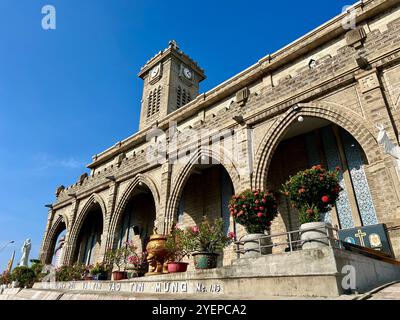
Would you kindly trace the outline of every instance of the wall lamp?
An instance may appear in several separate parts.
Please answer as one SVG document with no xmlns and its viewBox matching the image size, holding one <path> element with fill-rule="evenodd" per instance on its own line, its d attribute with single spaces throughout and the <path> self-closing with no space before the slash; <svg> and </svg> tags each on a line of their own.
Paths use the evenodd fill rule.
<svg viewBox="0 0 400 320">
<path fill-rule="evenodd" d="M 243 116 L 239 115 L 235 116 L 234 115 L 233 120 L 234 120 L 239 124 L 244 125 L 242 124 L 246 124 L 245 123 Z"/>
</svg>

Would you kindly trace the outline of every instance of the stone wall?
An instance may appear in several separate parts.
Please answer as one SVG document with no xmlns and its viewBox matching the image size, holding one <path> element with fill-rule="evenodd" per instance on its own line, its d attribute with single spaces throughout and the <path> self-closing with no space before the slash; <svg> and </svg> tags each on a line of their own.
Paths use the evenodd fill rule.
<svg viewBox="0 0 400 320">
<path fill-rule="evenodd" d="M 155 224 L 162 230 L 166 232 L 176 218 L 180 196 L 197 160 L 204 155 L 221 161 L 227 150 L 221 148 L 215 152 L 210 152 L 209 143 L 215 130 L 228 130 L 235 135 L 227 139 L 233 146 L 242 151 L 243 158 L 230 157 L 223 164 L 232 181 L 236 194 L 248 188 L 277 188 L 280 178 L 268 174 L 274 166 L 284 165 L 290 173 L 300 166 L 292 156 L 276 154 L 276 158 L 282 157 L 283 161 L 273 160 L 277 147 L 298 116 L 322 118 L 345 129 L 357 140 L 365 153 L 368 163 L 365 168 L 369 184 L 379 220 L 393 227 L 398 226 L 400 218 L 400 200 L 399 179 L 395 171 L 394 162 L 377 143 L 376 123 L 382 123 L 393 141 L 398 143 L 397 136 L 400 124 L 399 98 L 400 94 L 400 22 L 398 1 L 381 0 L 377 1 L 364 1 L 363 7 L 356 5 L 358 25 L 366 31 L 366 37 L 358 48 L 349 44 L 341 23 L 343 16 L 336 17 L 326 24 L 274 54 L 266 56 L 257 63 L 214 89 L 199 96 L 185 107 L 170 114 L 159 120 L 158 127 L 163 130 L 167 129 L 170 121 L 177 121 L 177 131 L 202 129 L 210 135 L 205 142 L 186 138 L 180 141 L 177 147 L 180 152 L 190 145 L 194 151 L 187 165 L 173 165 L 147 160 L 148 150 L 158 150 L 154 146 L 155 140 L 146 141 L 147 128 L 94 157 L 90 175 L 62 191 L 50 211 L 42 248 L 41 257 L 45 259 L 54 237 L 53 231 L 61 214 L 67 225 L 67 248 L 63 262 L 69 263 L 71 251 L 82 221 L 92 202 L 103 203 L 104 228 L 103 232 L 102 249 L 112 244 L 115 236 L 117 216 L 122 213 L 130 194 L 136 190 L 141 183 L 147 186 L 154 198 L 157 214 Z M 288 211 L 281 207 L 282 216 L 273 227 L 273 231 L 285 231 L 284 222 L 289 220 Z M 236 92 L 247 87 L 251 96 L 241 104 L 236 99 Z M 396 254 L 400 255 L 400 242 L 397 234 L 393 229 L 392 236 Z M 211 179 L 206 186 L 215 192 L 206 193 L 210 196 L 217 194 Z M 245 125 L 239 124 L 234 118 L 242 115 Z M 211 206 L 218 206 L 217 198 L 208 200 Z M 195 184 L 194 193 L 205 189 Z M 360 65 L 360 55 L 369 66 Z M 315 59 L 315 65 L 309 66 L 310 59 Z M 297 104 L 301 108 L 296 111 L 291 108 Z M 209 207 L 207 211 L 212 212 L 216 209 Z M 239 237 L 244 231 L 239 228 Z"/>
</svg>

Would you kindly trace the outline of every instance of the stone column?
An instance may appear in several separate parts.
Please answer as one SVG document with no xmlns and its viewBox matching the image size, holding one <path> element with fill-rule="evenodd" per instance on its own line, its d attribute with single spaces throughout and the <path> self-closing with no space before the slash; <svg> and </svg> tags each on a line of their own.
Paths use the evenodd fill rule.
<svg viewBox="0 0 400 320">
<path fill-rule="evenodd" d="M 161 180 L 160 195 L 160 202 L 158 206 L 158 212 L 156 212 L 156 218 L 155 225 L 161 233 L 167 234 L 172 226 L 174 217 L 168 216 L 167 204 L 169 199 L 171 184 L 172 165 L 166 162 L 162 166 Z"/>
<path fill-rule="evenodd" d="M 100 259 L 98 260 L 104 261 L 107 249 L 112 247 L 114 240 L 115 235 L 113 232 L 111 223 L 114 213 L 116 202 L 117 193 L 119 184 L 115 181 L 112 181 L 109 186 L 109 192 L 106 207 L 107 205 L 107 210 L 103 228 L 103 232 L 101 242 L 101 246 L 99 255 Z"/>
<path fill-rule="evenodd" d="M 42 240 L 41 248 L 40 251 L 39 256 L 42 263 L 46 263 L 46 259 L 48 254 L 49 247 L 49 243 L 51 240 L 52 239 L 48 239 L 48 234 L 50 230 L 54 220 L 55 211 L 52 207 L 48 212 L 48 218 L 46 227 L 43 239 Z"/>
<path fill-rule="evenodd" d="M 73 243 L 74 239 L 71 239 L 71 233 L 75 226 L 76 217 L 79 206 L 79 200 L 75 198 L 72 203 L 71 206 L 71 220 L 66 232 L 64 249 L 63 254 L 63 255 L 60 260 L 62 261 L 61 265 L 69 265 L 73 263 L 72 260 L 73 251 L 72 253 L 73 246 Z"/>
<path fill-rule="evenodd" d="M 378 216 L 379 222 L 387 222 L 388 216 L 399 210 L 400 193 L 399 188 L 400 182 L 395 171 L 395 161 L 388 155 L 383 155 L 383 148 L 381 160 L 374 163 L 370 163 L 366 168 L 367 177 Z M 376 68 L 356 74 L 356 78 L 358 82 L 358 90 L 365 118 L 374 124 L 382 124 L 388 134 L 389 138 L 393 141 L 397 141 L 395 130 L 384 95 Z M 375 133 L 376 138 L 378 135 L 378 128 Z"/>
</svg>

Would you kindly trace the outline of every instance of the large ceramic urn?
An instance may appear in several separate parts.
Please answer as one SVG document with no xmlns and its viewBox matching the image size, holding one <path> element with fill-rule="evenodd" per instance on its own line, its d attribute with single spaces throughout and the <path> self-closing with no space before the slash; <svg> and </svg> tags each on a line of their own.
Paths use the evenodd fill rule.
<svg viewBox="0 0 400 320">
<path fill-rule="evenodd" d="M 166 248 L 166 244 L 167 238 L 166 236 L 157 234 L 157 229 L 155 229 L 153 235 L 151 236 L 146 248 L 148 253 L 147 260 L 149 264 L 149 271 L 145 276 L 157 275 L 161 275 L 165 273 L 165 268 L 167 260 L 168 252 Z"/>
</svg>

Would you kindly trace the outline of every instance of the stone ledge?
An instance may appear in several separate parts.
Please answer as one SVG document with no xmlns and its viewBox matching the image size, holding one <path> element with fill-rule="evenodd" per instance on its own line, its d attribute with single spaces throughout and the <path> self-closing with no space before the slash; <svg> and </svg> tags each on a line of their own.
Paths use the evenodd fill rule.
<svg viewBox="0 0 400 320">
<path fill-rule="evenodd" d="M 179 274 L 171 274 L 133 279 L 119 282 L 107 281 L 102 282 L 94 281 L 65 282 L 61 283 L 35 283 L 34 290 L 63 293 L 63 298 L 67 298 L 66 294 L 111 295 L 127 295 L 131 298 L 144 299 L 155 296 L 164 299 L 173 295 L 183 299 L 195 296 L 199 299 L 228 299 L 235 296 L 241 299 L 265 299 L 269 297 L 315 297 L 337 298 L 344 294 L 340 282 L 348 273 L 341 274 L 344 266 L 353 266 L 356 273 L 356 291 L 362 293 L 389 282 L 400 279 L 400 267 L 350 252 L 325 247 L 320 249 L 306 250 L 282 254 L 265 256 L 255 259 L 243 259 L 233 262 L 231 266 L 213 270 L 190 272 Z M 38 294 L 32 290 L 33 295 Z"/>
</svg>

